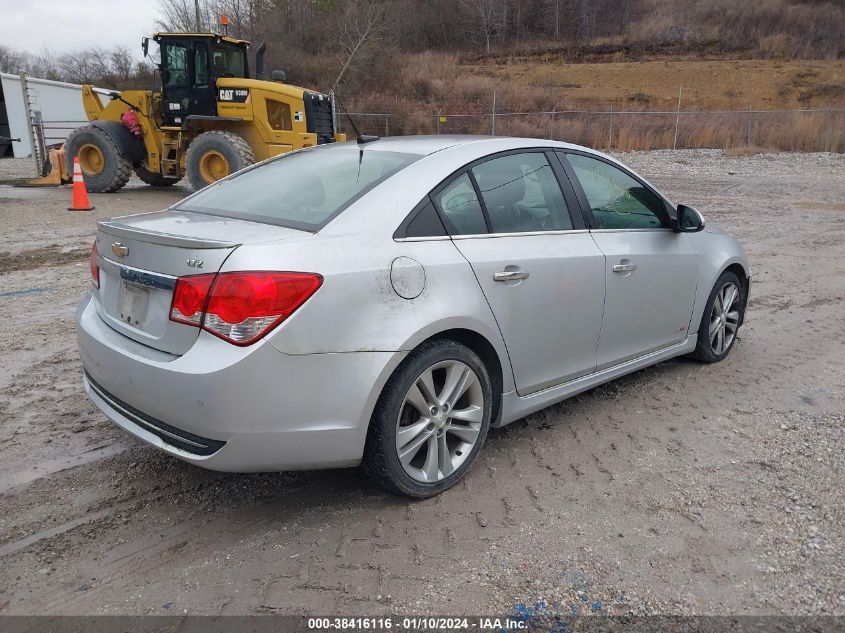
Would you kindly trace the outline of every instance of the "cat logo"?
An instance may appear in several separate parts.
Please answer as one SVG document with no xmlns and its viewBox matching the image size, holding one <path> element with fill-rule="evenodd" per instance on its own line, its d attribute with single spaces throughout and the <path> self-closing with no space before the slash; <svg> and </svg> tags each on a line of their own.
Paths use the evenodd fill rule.
<svg viewBox="0 0 845 633">
<path fill-rule="evenodd" d="M 227 88 L 222 88 L 218 90 L 218 100 L 221 101 L 242 103 L 246 102 L 249 96 L 249 89 Z"/>
</svg>

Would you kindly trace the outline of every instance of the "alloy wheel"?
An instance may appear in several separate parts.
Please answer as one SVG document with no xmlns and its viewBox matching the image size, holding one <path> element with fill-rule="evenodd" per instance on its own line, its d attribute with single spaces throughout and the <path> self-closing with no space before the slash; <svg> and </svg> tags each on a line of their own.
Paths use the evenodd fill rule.
<svg viewBox="0 0 845 633">
<path fill-rule="evenodd" d="M 715 355 L 722 355 L 729 349 L 734 340 L 739 323 L 739 305 L 740 293 L 738 287 L 732 282 L 727 282 L 717 294 L 714 300 L 710 318 L 709 335 L 711 349 Z"/>
<path fill-rule="evenodd" d="M 405 472 L 416 481 L 424 483 L 435 483 L 454 473 L 467 460 L 478 441 L 484 416 L 484 395 L 478 376 L 469 366 L 459 360 L 444 360 L 433 365 L 421 373 L 410 387 L 403 401 L 397 421 L 395 446 L 400 463 Z"/>
</svg>

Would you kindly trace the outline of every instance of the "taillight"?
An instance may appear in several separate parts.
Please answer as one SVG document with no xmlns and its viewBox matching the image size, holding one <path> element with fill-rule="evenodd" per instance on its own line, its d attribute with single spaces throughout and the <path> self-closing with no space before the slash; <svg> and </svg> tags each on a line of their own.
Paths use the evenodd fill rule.
<svg viewBox="0 0 845 633">
<path fill-rule="evenodd" d="M 99 267 L 97 262 L 98 252 L 96 239 L 93 245 L 91 254 L 90 267 L 92 279 L 93 283 L 95 287 L 99 288 Z"/>
<path fill-rule="evenodd" d="M 310 273 L 244 272 L 228 272 L 215 275 L 201 275 L 178 278 L 175 286 L 170 315 L 171 320 L 200 327 L 229 342 L 238 345 L 248 345 L 258 340 L 287 318 L 313 294 L 322 285 L 322 276 Z"/>
<path fill-rule="evenodd" d="M 200 326 L 209 290 L 215 278 L 215 273 L 195 276 L 183 277 L 177 279 L 171 304 L 170 317 L 172 321 L 198 326 Z"/>
</svg>

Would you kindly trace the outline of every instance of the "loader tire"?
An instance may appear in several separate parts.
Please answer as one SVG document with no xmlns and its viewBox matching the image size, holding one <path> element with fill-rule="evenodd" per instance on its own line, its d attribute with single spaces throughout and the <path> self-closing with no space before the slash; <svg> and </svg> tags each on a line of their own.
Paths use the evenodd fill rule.
<svg viewBox="0 0 845 633">
<path fill-rule="evenodd" d="M 199 135 L 189 145 L 186 155 L 186 172 L 193 187 L 198 190 L 250 165 L 255 162 L 255 157 L 252 149 L 245 139 L 231 132 L 221 131 L 210 131 Z"/>
<path fill-rule="evenodd" d="M 79 157 L 84 181 L 88 191 L 94 193 L 115 192 L 122 188 L 129 180 L 132 174 L 132 166 L 129 160 L 121 154 L 115 142 L 101 129 L 90 125 L 78 128 L 69 135 L 65 143 L 65 154 L 68 172 L 72 177 L 74 157 Z"/>
<path fill-rule="evenodd" d="M 180 181 L 182 177 L 176 178 L 166 178 L 159 173 L 153 172 L 142 166 L 137 166 L 135 170 L 136 175 L 145 183 L 151 186 L 162 187 L 172 186 Z"/>
</svg>

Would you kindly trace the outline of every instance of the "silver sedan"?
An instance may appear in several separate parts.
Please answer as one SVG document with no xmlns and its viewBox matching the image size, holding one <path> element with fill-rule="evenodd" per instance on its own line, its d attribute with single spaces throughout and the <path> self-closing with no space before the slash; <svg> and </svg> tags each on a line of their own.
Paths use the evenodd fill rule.
<svg viewBox="0 0 845 633">
<path fill-rule="evenodd" d="M 424 498 L 450 487 L 470 469 L 491 427 L 502 426 L 589 388 L 680 354 L 711 363 L 727 357 L 742 325 L 750 284 L 749 265 L 740 243 L 704 221 L 695 208 L 674 204 L 641 177 L 612 158 L 583 147 L 534 139 L 441 136 L 394 138 L 321 146 L 262 162 L 190 196 L 168 210 L 100 221 L 91 261 L 92 288 L 78 306 L 78 338 L 88 394 L 105 415 L 138 438 L 190 463 L 216 470 L 247 472 L 362 465 L 379 483 L 402 494 Z"/>
</svg>

